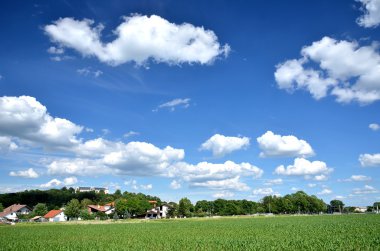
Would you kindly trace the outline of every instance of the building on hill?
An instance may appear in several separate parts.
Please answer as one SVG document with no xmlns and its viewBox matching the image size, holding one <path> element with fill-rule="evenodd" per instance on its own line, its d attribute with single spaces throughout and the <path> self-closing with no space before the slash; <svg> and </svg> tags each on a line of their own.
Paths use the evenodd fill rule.
<svg viewBox="0 0 380 251">
<path fill-rule="evenodd" d="M 89 205 L 87 206 L 89 214 L 100 212 L 102 212 L 108 215 L 114 213 L 115 209 L 115 205 L 114 202 L 110 202 L 112 203 L 108 203 L 103 206 L 99 205 Z"/>
<path fill-rule="evenodd" d="M 367 207 L 355 207 L 354 212 L 359 213 L 365 213 L 367 211 Z"/>
<path fill-rule="evenodd" d="M 66 216 L 62 210 L 52 210 L 48 212 L 44 217 L 46 219 L 50 222 L 58 222 L 67 221 L 67 217 Z"/>
<path fill-rule="evenodd" d="M 164 204 L 160 206 L 155 206 L 157 205 L 157 201 L 149 201 L 149 203 L 153 206 L 152 209 L 148 210 L 147 210 L 145 218 L 148 219 L 155 219 L 166 218 L 169 210 L 170 206 L 166 204 Z"/>
<path fill-rule="evenodd" d="M 0 218 L 4 218 L 8 220 L 17 221 L 19 215 L 25 215 L 29 214 L 32 210 L 26 205 L 14 204 L 4 209 L 3 212 L 0 212 Z"/>
<path fill-rule="evenodd" d="M 101 191 L 105 193 L 103 194 L 108 194 L 109 192 L 110 191 L 106 188 L 94 187 L 77 187 L 75 190 L 76 193 L 81 192 L 91 192 L 100 193 Z"/>
</svg>

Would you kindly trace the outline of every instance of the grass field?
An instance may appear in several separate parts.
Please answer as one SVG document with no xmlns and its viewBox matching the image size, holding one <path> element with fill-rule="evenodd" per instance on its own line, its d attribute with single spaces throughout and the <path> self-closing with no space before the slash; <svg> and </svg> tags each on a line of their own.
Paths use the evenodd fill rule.
<svg viewBox="0 0 380 251">
<path fill-rule="evenodd" d="M 131 221 L 106 224 L 77 224 L 69 223 L 19 224 L 15 226 L 0 226 L 0 250 L 285 250 L 380 250 L 380 215 L 342 215 L 332 216 L 313 216 L 253 217 L 206 219 L 187 219 L 175 220 Z"/>
</svg>

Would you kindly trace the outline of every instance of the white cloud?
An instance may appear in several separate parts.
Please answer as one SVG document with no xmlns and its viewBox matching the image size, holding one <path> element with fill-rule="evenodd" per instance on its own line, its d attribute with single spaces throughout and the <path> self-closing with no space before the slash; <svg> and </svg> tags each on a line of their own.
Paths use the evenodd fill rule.
<svg viewBox="0 0 380 251">
<path fill-rule="evenodd" d="M 61 18 L 51 24 L 44 27 L 45 33 L 50 37 L 52 41 L 63 47 L 71 48 L 79 52 L 84 56 L 95 56 L 102 62 L 112 65 L 119 65 L 128 62 L 134 62 L 139 65 L 144 65 L 150 58 L 155 62 L 162 62 L 170 64 L 194 63 L 207 64 L 211 63 L 219 56 L 227 56 L 230 50 L 228 45 L 221 46 L 214 32 L 210 30 L 206 30 L 202 27 L 196 27 L 191 24 L 186 23 L 179 25 L 172 23 L 156 15 L 147 16 L 133 15 L 134 16 L 124 17 L 124 20 L 113 32 L 116 37 L 113 41 L 107 43 L 101 42 L 101 32 L 104 27 L 101 23 L 94 27 L 94 21 L 87 19 L 80 21 L 70 18 Z"/>
<path fill-rule="evenodd" d="M 321 174 L 319 175 L 314 176 L 313 180 L 314 179 L 316 181 L 324 181 L 328 180 L 328 176 L 324 174 Z"/>
<path fill-rule="evenodd" d="M 110 174 L 114 174 L 113 170 L 106 166 L 99 160 L 86 159 L 78 158 L 63 158 L 57 159 L 52 161 L 46 165 L 49 175 L 69 175 L 92 176 L 96 176 Z"/>
<path fill-rule="evenodd" d="M 176 180 L 173 180 L 170 184 L 170 188 L 175 190 L 181 188 L 181 183 Z"/>
<path fill-rule="evenodd" d="M 222 180 L 235 178 L 238 176 L 250 176 L 254 178 L 258 178 L 262 176 L 263 170 L 259 168 L 248 163 L 242 163 L 238 164 L 231 161 L 226 161 L 225 163 L 215 164 L 216 163 L 201 162 L 195 165 L 190 164 L 183 162 L 175 163 L 171 168 L 169 175 L 174 177 L 176 176 L 180 176 L 186 181 L 195 182 L 199 181 L 212 180 Z"/>
<path fill-rule="evenodd" d="M 77 73 L 80 75 L 85 76 L 91 76 L 95 78 L 96 78 L 103 74 L 104 73 L 100 70 L 91 70 L 91 68 L 89 67 L 84 67 L 86 68 L 77 69 Z"/>
<path fill-rule="evenodd" d="M 356 181 L 370 181 L 371 179 L 372 178 L 364 175 L 352 175 L 351 177 L 347 179 L 339 180 L 337 181 L 343 181 L 347 182 Z"/>
<path fill-rule="evenodd" d="M 339 41 L 329 37 L 324 37 L 319 41 L 313 42 L 311 46 L 306 46 L 301 50 L 302 58 L 290 60 L 284 62 L 276 66 L 275 78 L 279 88 L 291 91 L 299 89 L 305 89 L 310 92 L 315 99 L 320 99 L 328 95 L 336 96 L 336 100 L 341 103 L 347 103 L 355 101 L 361 104 L 368 104 L 380 99 L 380 56 L 378 52 L 378 44 L 374 43 L 368 46 L 361 46 L 356 42 L 343 40 Z"/>
<path fill-rule="evenodd" d="M 308 187 L 312 188 L 316 187 L 316 184 L 312 183 L 310 183 L 309 182 Z"/>
<path fill-rule="evenodd" d="M 362 154 L 359 156 L 359 160 L 361 164 L 362 167 L 380 167 L 380 153 L 376 153 L 378 154 Z"/>
<path fill-rule="evenodd" d="M 45 106 L 38 102 L 35 98 L 27 96 L 11 97 L 4 96 L 0 98 L 0 133 L 9 137 L 14 137 L 34 145 L 36 144 L 45 148 L 63 148 L 70 147 L 79 142 L 79 140 L 75 137 L 82 131 L 83 127 L 77 125 L 66 119 L 59 118 L 55 118 L 48 114 Z"/>
<path fill-rule="evenodd" d="M 380 129 L 380 125 L 376 123 L 371 123 L 369 126 L 370 129 L 374 131 L 378 131 Z"/>
<path fill-rule="evenodd" d="M 130 131 L 126 133 L 123 135 L 123 137 L 128 138 L 130 137 L 139 135 L 139 133 L 134 131 Z"/>
<path fill-rule="evenodd" d="M 225 190 L 246 191 L 250 189 L 248 185 L 240 181 L 240 177 L 236 175 L 236 177 L 230 179 L 218 180 L 210 180 L 199 182 L 193 182 L 191 183 L 191 187 L 201 187 L 210 189 L 223 190 Z"/>
<path fill-rule="evenodd" d="M 353 189 L 353 194 L 370 194 L 379 193 L 379 191 L 373 187 L 368 185 L 365 185 L 364 188 L 357 188 Z"/>
<path fill-rule="evenodd" d="M 153 186 L 152 184 L 137 184 L 139 183 L 135 180 L 129 180 L 124 182 L 125 185 L 130 187 L 135 190 L 150 190 L 154 187 Z"/>
<path fill-rule="evenodd" d="M 305 176 L 306 179 L 310 176 L 314 176 L 314 179 L 319 181 L 328 179 L 327 178 L 327 174 L 329 174 L 333 169 L 327 167 L 326 163 L 321 161 L 312 161 L 312 162 L 306 159 L 302 158 L 296 158 L 293 165 L 288 165 L 285 169 L 284 165 L 282 165 L 278 166 L 275 170 L 275 174 L 283 175 L 296 176 Z"/>
<path fill-rule="evenodd" d="M 43 188 L 49 188 L 54 187 L 61 186 L 63 183 L 57 179 L 53 179 L 48 182 L 44 184 L 41 184 L 40 187 Z"/>
<path fill-rule="evenodd" d="M 331 191 L 333 190 L 326 188 L 324 189 L 320 192 L 317 193 L 320 195 L 325 195 L 330 194 L 333 192 Z"/>
<path fill-rule="evenodd" d="M 77 178 L 73 176 L 74 177 L 68 177 L 64 179 L 64 182 L 63 180 L 64 185 L 69 186 L 76 184 L 78 181 L 78 179 Z"/>
<path fill-rule="evenodd" d="M 257 141 L 261 150 L 260 157 L 266 157 L 287 156 L 289 157 L 294 156 L 306 157 L 314 155 L 314 152 L 311 146 L 305 140 L 299 139 L 292 135 L 287 136 L 275 135 L 272 131 L 268 131 L 261 136 L 257 138 Z"/>
<path fill-rule="evenodd" d="M 177 98 L 167 102 L 160 105 L 155 109 L 154 108 L 153 112 L 157 112 L 159 109 L 163 109 L 166 108 L 170 110 L 171 111 L 175 111 L 175 109 L 179 107 L 187 108 L 191 105 L 190 104 L 191 99 L 189 98 L 183 98 L 185 99 L 179 98 Z"/>
<path fill-rule="evenodd" d="M 294 191 L 299 191 L 300 189 L 296 187 L 293 187 L 289 190 Z"/>
<path fill-rule="evenodd" d="M 62 48 L 57 47 L 53 46 L 52 46 L 48 48 L 47 52 L 51 54 L 62 54 L 64 53 L 64 49 Z"/>
<path fill-rule="evenodd" d="M 212 151 L 213 155 L 219 157 L 221 157 L 227 154 L 237 150 L 244 149 L 248 147 L 250 143 L 250 139 L 247 137 L 231 137 L 218 134 L 215 134 L 205 142 L 201 145 L 200 149 L 203 150 L 208 150 Z"/>
<path fill-rule="evenodd" d="M 13 151 L 17 149 L 18 149 L 18 147 L 16 143 L 12 141 L 12 139 L 10 137 L 0 136 L 0 152 L 4 152 Z"/>
<path fill-rule="evenodd" d="M 29 169 L 22 171 L 23 170 L 17 171 L 12 171 L 8 174 L 11 176 L 17 177 L 30 178 L 38 178 L 39 176 L 39 175 L 33 168 L 29 168 Z"/>
<path fill-rule="evenodd" d="M 277 185 L 283 184 L 283 180 L 280 178 L 276 179 L 268 180 L 263 184 L 265 185 L 270 185 L 268 186 Z"/>
<path fill-rule="evenodd" d="M 255 189 L 252 191 L 253 195 L 261 195 L 265 196 L 275 194 L 275 193 L 272 188 L 258 188 L 260 189 Z"/>
<path fill-rule="evenodd" d="M 334 199 L 341 200 L 345 199 L 346 197 L 338 195 L 334 197 Z"/>
<path fill-rule="evenodd" d="M 361 10 L 365 13 L 357 19 L 357 23 L 361 26 L 367 28 L 373 27 L 377 27 L 380 23 L 380 0 L 356 0 L 362 3 L 362 5 Z"/>
<path fill-rule="evenodd" d="M 215 198 L 232 198 L 235 194 L 233 192 L 227 191 L 223 191 L 216 193 L 212 195 Z"/>
</svg>

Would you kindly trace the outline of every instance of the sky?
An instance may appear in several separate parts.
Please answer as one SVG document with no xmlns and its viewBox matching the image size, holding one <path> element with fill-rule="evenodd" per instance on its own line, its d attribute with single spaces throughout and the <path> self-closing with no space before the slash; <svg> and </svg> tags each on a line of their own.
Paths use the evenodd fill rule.
<svg viewBox="0 0 380 251">
<path fill-rule="evenodd" d="M 2 1 L 0 12 L 0 193 L 37 189 L 85 186 L 106 187 L 112 192 L 118 189 L 155 195 L 166 201 L 176 201 L 185 196 L 195 202 L 202 199 L 213 200 L 217 198 L 258 200 L 267 195 L 284 195 L 301 190 L 327 201 L 340 198 L 346 205 L 365 206 L 380 200 L 380 51 L 380 0 L 256 1 L 58 1 Z"/>
</svg>

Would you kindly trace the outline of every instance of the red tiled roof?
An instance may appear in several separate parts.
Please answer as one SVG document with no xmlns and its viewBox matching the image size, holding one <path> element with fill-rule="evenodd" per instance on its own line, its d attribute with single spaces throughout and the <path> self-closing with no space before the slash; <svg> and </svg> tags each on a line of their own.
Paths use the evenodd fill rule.
<svg viewBox="0 0 380 251">
<path fill-rule="evenodd" d="M 14 204 L 4 209 L 3 212 L 16 212 L 20 210 L 25 207 L 27 207 L 30 211 L 30 208 L 26 205 Z"/>
<path fill-rule="evenodd" d="M 104 212 L 108 210 L 105 209 L 105 206 L 95 205 L 88 205 L 89 208 L 90 206 L 90 208 L 95 210 Z"/>
<path fill-rule="evenodd" d="M 52 210 L 48 212 L 44 217 L 45 218 L 53 218 L 57 215 L 63 211 L 61 210 Z"/>
</svg>

